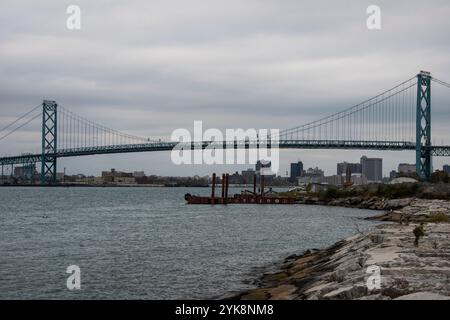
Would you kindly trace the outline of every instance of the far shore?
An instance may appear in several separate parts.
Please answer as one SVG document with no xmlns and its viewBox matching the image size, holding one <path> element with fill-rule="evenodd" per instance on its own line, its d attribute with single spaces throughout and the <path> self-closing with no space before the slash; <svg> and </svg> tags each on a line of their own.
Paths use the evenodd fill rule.
<svg viewBox="0 0 450 320">
<path fill-rule="evenodd" d="M 151 184 L 85 184 L 69 183 L 64 184 L 43 185 L 39 184 L 0 184 L 0 187 L 154 187 L 175 188 L 211 188 L 211 185 L 173 185 Z M 253 186 L 249 185 L 244 185 L 230 184 L 229 187 L 232 188 L 249 188 Z M 279 189 L 287 189 L 291 186 L 275 186 L 272 188 Z"/>
<path fill-rule="evenodd" d="M 90 184 L 58 184 L 50 185 L 30 184 L 1 184 L 0 187 L 67 187 L 99 187 L 103 188 L 114 187 L 154 187 L 177 188 L 209 188 L 209 186 L 169 186 L 165 185 L 145 184 Z"/>
</svg>

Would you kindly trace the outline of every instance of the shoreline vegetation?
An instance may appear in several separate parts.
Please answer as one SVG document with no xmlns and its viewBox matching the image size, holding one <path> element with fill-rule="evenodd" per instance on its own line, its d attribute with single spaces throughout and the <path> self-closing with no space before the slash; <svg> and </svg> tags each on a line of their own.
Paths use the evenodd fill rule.
<svg viewBox="0 0 450 320">
<path fill-rule="evenodd" d="M 419 299 L 450 300 L 450 187 L 445 184 L 416 184 L 409 184 L 368 186 L 348 189 L 329 189 L 316 194 L 308 193 L 289 194 L 305 204 L 340 206 L 384 211 L 382 214 L 364 219 L 389 222 L 374 227 L 364 232 L 359 232 L 323 249 L 310 249 L 299 255 L 292 255 L 286 258 L 276 270 L 265 273 L 255 280 L 255 288 L 223 297 L 225 299 L 256 300 L 278 299 L 289 300 L 296 299 L 319 300 L 340 299 L 385 300 L 415 300 Z M 379 286 L 372 286 L 374 270 L 379 270 Z"/>
</svg>

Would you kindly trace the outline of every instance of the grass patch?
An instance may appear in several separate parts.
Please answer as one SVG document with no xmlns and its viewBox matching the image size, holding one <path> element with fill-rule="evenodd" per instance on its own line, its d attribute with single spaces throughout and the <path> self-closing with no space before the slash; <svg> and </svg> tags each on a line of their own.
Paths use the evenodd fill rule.
<svg viewBox="0 0 450 320">
<path fill-rule="evenodd" d="M 392 199 L 400 198 L 409 197 L 417 195 L 420 190 L 420 187 L 418 183 L 403 183 L 399 184 L 380 184 L 377 189 L 374 195 L 380 197 Z"/>
<path fill-rule="evenodd" d="M 430 222 L 438 223 L 443 222 L 447 223 L 450 222 L 450 217 L 447 215 L 442 213 L 438 213 L 436 214 L 432 214 L 429 219 Z"/>
</svg>

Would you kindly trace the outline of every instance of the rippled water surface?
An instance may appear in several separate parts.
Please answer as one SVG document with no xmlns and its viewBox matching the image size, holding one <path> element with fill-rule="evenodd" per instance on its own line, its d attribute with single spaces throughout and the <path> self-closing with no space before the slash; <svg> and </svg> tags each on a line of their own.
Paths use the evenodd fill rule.
<svg viewBox="0 0 450 320">
<path fill-rule="evenodd" d="M 208 194 L 210 189 L 202 188 L 31 188 L 2 187 L 0 191 L 0 299 L 23 298 L 147 299 L 204 298 L 215 297 L 248 287 L 245 281 L 256 276 L 251 272 L 256 267 L 265 266 L 294 253 L 300 253 L 305 249 L 327 246 L 359 230 L 374 224 L 359 218 L 374 215 L 373 211 L 332 207 L 297 205 L 231 205 L 225 206 L 185 205 L 184 193 Z M 66 267 L 77 264 L 81 270 L 81 291 L 69 291 L 66 286 Z"/>
</svg>

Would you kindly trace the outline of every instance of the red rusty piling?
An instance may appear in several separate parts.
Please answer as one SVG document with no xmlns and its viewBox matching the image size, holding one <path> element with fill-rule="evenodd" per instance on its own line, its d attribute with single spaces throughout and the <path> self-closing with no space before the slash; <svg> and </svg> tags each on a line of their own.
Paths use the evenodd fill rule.
<svg viewBox="0 0 450 320">
<path fill-rule="evenodd" d="M 228 196 L 229 180 L 229 176 L 228 172 L 225 176 L 225 197 L 224 199 L 226 204 L 228 201 Z"/>
<path fill-rule="evenodd" d="M 215 202 L 215 189 L 216 177 L 216 173 L 213 173 L 212 178 L 212 183 L 211 200 L 211 204 L 214 204 Z"/>
<path fill-rule="evenodd" d="M 296 199 L 290 197 L 274 195 L 272 194 L 265 197 L 265 179 L 264 175 L 259 175 L 260 182 L 259 183 L 259 191 L 256 190 L 257 184 L 257 180 L 256 175 L 254 175 L 253 186 L 253 194 L 250 192 L 241 192 L 241 194 L 234 194 L 230 199 L 228 195 L 229 187 L 229 174 L 222 174 L 222 198 L 216 198 L 215 191 L 215 186 L 217 177 L 215 173 L 212 174 L 212 185 L 211 196 L 197 196 L 189 194 L 185 194 L 185 199 L 188 204 L 229 204 L 252 204 L 256 203 L 265 204 L 293 204 L 297 203 Z"/>
<path fill-rule="evenodd" d="M 221 192 L 222 202 L 224 201 L 225 191 L 225 174 L 222 174 L 221 188 Z"/>
<path fill-rule="evenodd" d="M 260 174 L 260 188 L 261 196 L 265 195 L 264 194 L 264 175 L 262 174 Z"/>
</svg>

